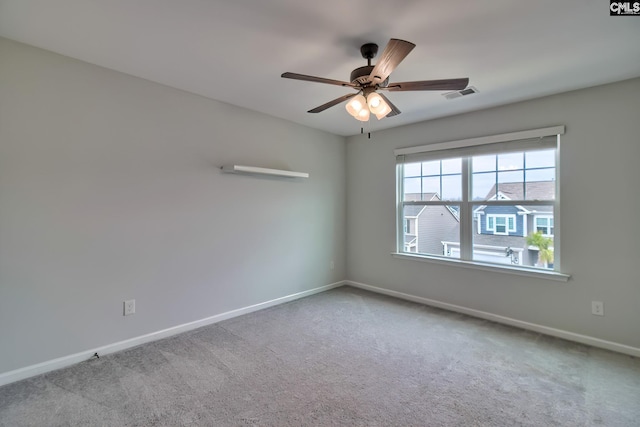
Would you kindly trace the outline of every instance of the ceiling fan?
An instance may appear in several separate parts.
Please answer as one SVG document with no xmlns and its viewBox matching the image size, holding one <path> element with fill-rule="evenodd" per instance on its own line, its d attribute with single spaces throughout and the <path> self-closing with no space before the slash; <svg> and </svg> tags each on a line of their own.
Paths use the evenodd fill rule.
<svg viewBox="0 0 640 427">
<path fill-rule="evenodd" d="M 413 43 L 398 39 L 390 39 L 378 61 L 375 65 L 371 65 L 371 59 L 375 57 L 378 51 L 378 45 L 374 43 L 368 43 L 361 46 L 360 50 L 363 58 L 367 59 L 367 65 L 351 71 L 350 82 L 336 80 L 288 72 L 283 73 L 280 77 L 349 87 L 356 89 L 356 93 L 348 94 L 335 99 L 308 111 L 310 113 L 318 113 L 338 104 L 351 99 L 346 106 L 347 112 L 360 121 L 368 121 L 371 113 L 380 119 L 397 115 L 402 112 L 386 97 L 377 90 L 396 91 L 429 91 L 460 90 L 466 88 L 469 82 L 468 78 L 403 82 L 388 83 L 390 75 L 415 46 Z"/>
</svg>

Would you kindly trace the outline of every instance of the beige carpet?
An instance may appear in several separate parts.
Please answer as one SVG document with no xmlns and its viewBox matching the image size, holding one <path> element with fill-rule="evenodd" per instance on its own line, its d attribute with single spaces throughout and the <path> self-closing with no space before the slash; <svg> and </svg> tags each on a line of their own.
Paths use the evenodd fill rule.
<svg viewBox="0 0 640 427">
<path fill-rule="evenodd" d="M 179 426 L 186 425 L 223 426 L 253 425 L 274 426 L 336 425 L 359 426 L 640 426 L 640 363 L 638 359 L 383 296 L 345 287 L 223 322 L 0 388 L 0 426 L 127 426 Z"/>
</svg>

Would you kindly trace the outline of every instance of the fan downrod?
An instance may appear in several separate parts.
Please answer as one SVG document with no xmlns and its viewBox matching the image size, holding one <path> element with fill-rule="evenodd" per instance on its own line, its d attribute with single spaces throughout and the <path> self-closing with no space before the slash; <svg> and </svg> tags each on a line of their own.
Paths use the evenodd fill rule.
<svg viewBox="0 0 640 427">
<path fill-rule="evenodd" d="M 371 59 L 375 57 L 378 51 L 378 45 L 374 43 L 366 43 L 361 46 L 360 51 L 363 58 L 367 59 L 367 65 L 356 69 L 352 71 L 350 78 L 351 83 L 358 84 L 356 85 L 362 86 L 367 84 L 369 76 L 374 67 L 371 64 Z"/>
</svg>

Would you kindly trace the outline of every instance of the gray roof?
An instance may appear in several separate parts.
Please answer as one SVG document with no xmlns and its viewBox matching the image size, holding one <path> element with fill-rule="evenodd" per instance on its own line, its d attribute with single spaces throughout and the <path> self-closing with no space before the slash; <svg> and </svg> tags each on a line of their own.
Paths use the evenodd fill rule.
<svg viewBox="0 0 640 427">
<path fill-rule="evenodd" d="M 413 217 L 418 216 L 421 211 L 425 208 L 425 206 L 415 205 L 404 206 L 404 213 L 405 217 Z"/>
<path fill-rule="evenodd" d="M 521 182 L 499 183 L 494 185 L 486 196 L 487 201 L 496 195 L 496 185 L 498 186 L 497 191 L 512 200 L 525 200 L 525 184 L 526 186 L 526 200 L 555 200 L 555 181 L 534 181 L 525 183 Z"/>
<path fill-rule="evenodd" d="M 525 238 L 521 236 L 505 235 L 481 234 L 476 234 L 474 229 L 473 241 L 474 245 L 486 245 L 500 247 L 523 247 L 525 244 Z"/>
</svg>

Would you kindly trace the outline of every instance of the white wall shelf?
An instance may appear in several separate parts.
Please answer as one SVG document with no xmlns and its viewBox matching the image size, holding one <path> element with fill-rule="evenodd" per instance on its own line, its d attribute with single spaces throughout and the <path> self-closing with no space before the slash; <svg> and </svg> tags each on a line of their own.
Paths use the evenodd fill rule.
<svg viewBox="0 0 640 427">
<path fill-rule="evenodd" d="M 250 174 L 264 175 L 285 177 L 292 178 L 308 178 L 310 174 L 303 172 L 299 172 L 284 170 L 266 168 L 250 166 L 236 165 L 226 165 L 221 168 L 223 172 L 229 173 Z"/>
</svg>

